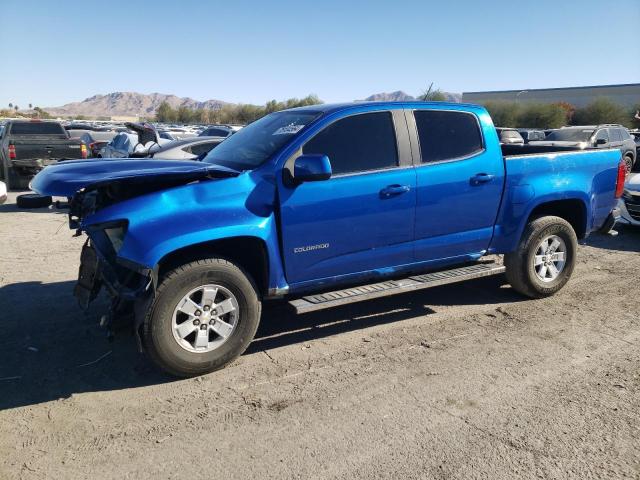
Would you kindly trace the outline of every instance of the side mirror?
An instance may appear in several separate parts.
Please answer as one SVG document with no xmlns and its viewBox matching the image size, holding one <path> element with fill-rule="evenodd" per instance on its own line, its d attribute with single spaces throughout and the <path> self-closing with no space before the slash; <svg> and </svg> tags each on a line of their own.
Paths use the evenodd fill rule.
<svg viewBox="0 0 640 480">
<path fill-rule="evenodd" d="M 604 145 L 608 143 L 608 141 L 607 140 L 603 138 L 600 138 L 595 141 L 595 145 Z"/>
<path fill-rule="evenodd" d="M 295 183 L 301 183 L 305 182 L 326 180 L 330 178 L 332 174 L 331 165 L 328 156 L 321 154 L 308 154 L 297 157 L 294 163 L 292 176 Z"/>
</svg>

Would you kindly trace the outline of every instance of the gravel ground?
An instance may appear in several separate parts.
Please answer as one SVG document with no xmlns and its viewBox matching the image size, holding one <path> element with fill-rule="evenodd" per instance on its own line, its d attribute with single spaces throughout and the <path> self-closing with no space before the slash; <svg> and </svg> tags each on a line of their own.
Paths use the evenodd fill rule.
<svg viewBox="0 0 640 480">
<path fill-rule="evenodd" d="M 579 251 L 579 262 L 571 282 L 555 297 L 534 301 L 517 296 L 500 276 L 296 317 L 281 305 L 267 306 L 257 338 L 247 353 L 227 369 L 196 379 L 178 381 L 161 375 L 138 351 L 130 334 L 119 334 L 111 344 L 97 324 L 101 302 L 83 314 L 71 295 L 83 238 L 72 238 L 64 214 L 49 210 L 18 211 L 13 194 L 0 211 L 0 478 L 137 478 L 301 478 L 393 478 L 502 479 L 525 478 L 640 478 L 640 294 L 640 231 L 623 230 L 618 237 L 593 236 Z"/>
</svg>

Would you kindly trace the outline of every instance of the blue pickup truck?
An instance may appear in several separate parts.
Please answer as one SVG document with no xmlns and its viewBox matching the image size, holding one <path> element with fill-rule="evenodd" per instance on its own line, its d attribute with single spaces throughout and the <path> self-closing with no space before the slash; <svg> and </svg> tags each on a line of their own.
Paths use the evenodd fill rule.
<svg viewBox="0 0 640 480">
<path fill-rule="evenodd" d="M 40 194 L 69 197 L 70 226 L 87 234 L 75 294 L 85 307 L 104 285 L 112 298 L 110 320 L 131 319 L 148 355 L 167 372 L 180 376 L 198 375 L 221 368 L 239 356 L 251 342 L 260 321 L 262 302 L 281 298 L 301 313 L 368 299 L 504 273 L 514 289 L 533 299 L 554 294 L 568 281 L 575 266 L 577 243 L 591 232 L 613 227 L 616 199 L 622 194 L 625 172 L 619 150 L 569 151 L 553 147 L 501 146 L 488 112 L 478 105 L 418 102 L 414 103 L 361 103 L 304 107 L 270 114 L 229 137 L 200 162 L 145 159 L 73 161 L 48 167 L 36 176 L 31 187 Z M 489 260 L 498 254 L 504 254 L 504 262 Z"/>
</svg>

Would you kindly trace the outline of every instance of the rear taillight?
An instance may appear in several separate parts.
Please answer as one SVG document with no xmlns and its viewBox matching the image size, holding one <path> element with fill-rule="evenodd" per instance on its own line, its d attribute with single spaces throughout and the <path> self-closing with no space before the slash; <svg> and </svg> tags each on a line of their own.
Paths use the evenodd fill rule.
<svg viewBox="0 0 640 480">
<path fill-rule="evenodd" d="M 16 156 L 15 145 L 10 144 L 8 147 L 8 152 L 10 161 L 11 160 L 15 160 L 16 158 Z"/>
<path fill-rule="evenodd" d="M 622 197 L 624 190 L 624 186 L 626 178 L 626 165 L 624 161 L 621 161 L 618 167 L 616 186 L 615 193 L 615 198 L 619 198 Z"/>
<path fill-rule="evenodd" d="M 87 157 L 87 146 L 85 144 L 81 144 L 81 155 L 83 159 L 86 159 Z"/>
</svg>

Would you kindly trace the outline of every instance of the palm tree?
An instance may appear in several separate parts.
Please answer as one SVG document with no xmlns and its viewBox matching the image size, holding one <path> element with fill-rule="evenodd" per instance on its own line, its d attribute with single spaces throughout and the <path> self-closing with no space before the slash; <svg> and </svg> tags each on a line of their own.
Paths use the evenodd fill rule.
<svg viewBox="0 0 640 480">
<path fill-rule="evenodd" d="M 11 109 L 13 108 L 13 104 L 11 103 L 8 104 L 10 110 Z"/>
<path fill-rule="evenodd" d="M 29 109 L 32 109 L 32 105 L 30 102 L 28 105 Z"/>
<path fill-rule="evenodd" d="M 14 109 L 16 112 L 19 110 L 19 106 L 17 105 L 16 106 L 15 104 Z"/>
</svg>

